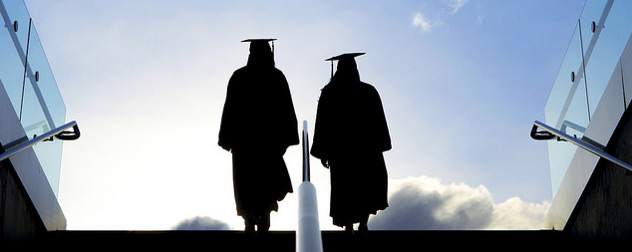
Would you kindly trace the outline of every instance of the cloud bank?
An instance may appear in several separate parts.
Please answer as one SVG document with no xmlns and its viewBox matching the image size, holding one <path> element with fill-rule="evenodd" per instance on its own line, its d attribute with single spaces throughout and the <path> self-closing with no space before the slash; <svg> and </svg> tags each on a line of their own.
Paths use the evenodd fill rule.
<svg viewBox="0 0 632 252">
<path fill-rule="evenodd" d="M 227 223 L 208 217 L 204 217 L 199 216 L 192 218 L 183 220 L 172 229 L 175 230 L 227 230 L 231 228 Z"/>
<path fill-rule="evenodd" d="M 390 207 L 372 217 L 369 223 L 371 229 L 394 230 L 483 230 L 488 229 L 507 230 L 512 229 L 516 230 L 539 229 L 543 227 L 545 215 L 550 205 L 547 201 L 539 204 L 524 202 L 517 197 L 511 198 L 504 202 L 499 204 L 494 203 L 491 193 L 483 186 L 473 187 L 463 184 L 456 184 L 444 185 L 437 179 L 425 177 L 417 177 L 400 180 L 392 187 L 389 199 Z"/>
</svg>

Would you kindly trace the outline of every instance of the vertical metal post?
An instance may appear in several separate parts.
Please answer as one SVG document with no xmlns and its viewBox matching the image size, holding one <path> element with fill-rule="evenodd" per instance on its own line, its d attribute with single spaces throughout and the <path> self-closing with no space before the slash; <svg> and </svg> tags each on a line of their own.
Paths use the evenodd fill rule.
<svg viewBox="0 0 632 252">
<path fill-rule="evenodd" d="M 303 131 L 302 135 L 303 151 L 303 181 L 310 181 L 310 174 L 309 153 L 309 142 L 308 138 L 307 121 L 303 121 Z"/>
<path fill-rule="evenodd" d="M 298 193 L 299 203 L 298 229 L 296 233 L 296 251 L 301 252 L 323 252 L 322 239 L 319 224 L 316 189 L 310 181 L 309 159 L 307 126 L 307 122 L 303 120 L 303 133 L 302 137 L 303 141 L 303 181 L 299 187 Z"/>
</svg>

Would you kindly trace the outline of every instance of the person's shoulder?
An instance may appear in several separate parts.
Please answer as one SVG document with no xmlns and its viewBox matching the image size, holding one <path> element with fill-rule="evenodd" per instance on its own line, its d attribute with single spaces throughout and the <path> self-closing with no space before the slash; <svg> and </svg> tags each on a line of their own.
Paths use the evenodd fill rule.
<svg viewBox="0 0 632 252">
<path fill-rule="evenodd" d="M 275 67 L 273 68 L 271 69 L 273 69 L 272 72 L 277 75 L 284 76 L 283 72 L 279 69 Z"/>
<path fill-rule="evenodd" d="M 359 86 L 363 89 L 369 92 L 372 92 L 377 93 L 377 89 L 372 85 L 364 82 L 359 82 Z"/>
<path fill-rule="evenodd" d="M 326 93 L 336 89 L 337 85 L 333 84 L 331 82 L 326 84 L 321 88 L 321 93 Z"/>
<path fill-rule="evenodd" d="M 248 71 L 248 67 L 246 66 L 244 66 L 238 69 L 233 72 L 233 75 Z"/>
<path fill-rule="evenodd" d="M 246 66 L 245 66 L 236 70 L 232 73 L 231 78 L 232 80 L 239 79 L 243 77 L 248 75 L 247 71 L 248 71 Z"/>
</svg>

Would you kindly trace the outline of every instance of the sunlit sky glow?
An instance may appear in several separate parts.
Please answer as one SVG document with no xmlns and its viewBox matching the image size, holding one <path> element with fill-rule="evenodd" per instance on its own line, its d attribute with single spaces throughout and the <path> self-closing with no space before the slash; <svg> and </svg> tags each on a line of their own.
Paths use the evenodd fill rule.
<svg viewBox="0 0 632 252">
<path fill-rule="evenodd" d="M 25 0 L 67 106 L 67 121 L 77 120 L 82 133 L 80 140 L 64 143 L 59 199 L 70 229 L 168 230 L 184 219 L 205 216 L 227 223 L 232 229 L 242 229 L 243 221 L 236 215 L 233 198 L 230 154 L 217 146 L 217 137 L 227 82 L 232 72 L 245 64 L 249 46 L 238 41 L 249 38 L 277 38 L 275 45 L 276 66 L 287 76 L 299 121 L 307 120 L 312 133 L 319 93 L 330 77 L 330 65 L 325 59 L 342 53 L 367 52 L 357 60 L 362 80 L 375 86 L 381 95 L 393 140 L 393 149 L 385 154 L 392 191 L 404 184 L 437 195 L 472 195 L 491 206 L 494 214 L 484 226 L 446 224 L 452 209 L 441 210 L 435 225 L 445 228 L 508 228 L 499 224 L 510 219 L 541 219 L 552 196 L 546 144 L 532 140 L 528 135 L 533 121 L 543 119 L 543 108 L 584 1 L 506 1 L 500 0 L 388 1 L 196 1 L 136 1 Z M 329 172 L 312 159 L 312 179 L 317 189 L 322 229 L 334 229 L 328 216 Z M 296 228 L 297 195 L 293 193 L 280 204 L 280 211 L 272 214 L 272 229 L 292 230 Z M 300 183 L 301 151 L 299 145 L 291 147 L 285 156 L 296 192 Z M 540 228 L 535 224 L 519 224 L 523 227 Z M 257 122 L 252 122 L 253 134 L 257 134 Z M 466 201 L 454 198 L 453 204 Z"/>
</svg>

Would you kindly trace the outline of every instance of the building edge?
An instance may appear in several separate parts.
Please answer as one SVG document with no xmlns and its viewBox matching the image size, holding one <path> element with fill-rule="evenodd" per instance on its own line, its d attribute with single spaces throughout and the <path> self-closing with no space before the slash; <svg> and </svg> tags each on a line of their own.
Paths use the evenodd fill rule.
<svg viewBox="0 0 632 252">
<path fill-rule="evenodd" d="M 61 230 L 66 230 L 66 219 L 59 203 L 47 179 L 36 155 L 31 147 L 0 163 L 0 189 L 0 207 L 1 237 L 3 242 L 17 242 L 31 239 L 35 235 L 46 231 Z M 2 151 L 26 138 L 26 134 L 15 112 L 4 87 L 0 84 L 0 146 Z"/>
</svg>

